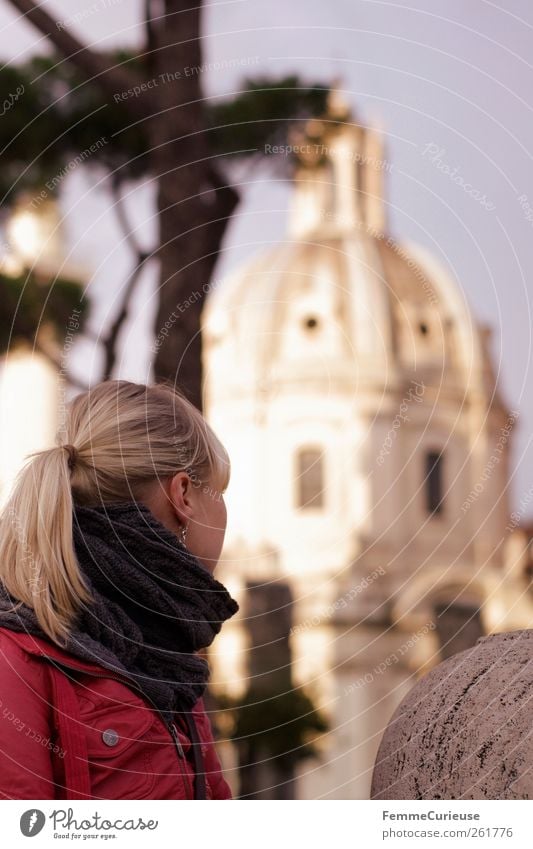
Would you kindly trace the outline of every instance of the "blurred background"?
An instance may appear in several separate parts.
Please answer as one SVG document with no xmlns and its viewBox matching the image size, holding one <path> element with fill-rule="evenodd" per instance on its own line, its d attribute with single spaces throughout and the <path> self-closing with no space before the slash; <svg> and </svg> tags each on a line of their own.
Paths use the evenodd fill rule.
<svg viewBox="0 0 533 849">
<path fill-rule="evenodd" d="M 530 49 L 533 36 L 533 12 L 526 0 L 515 0 L 510 11 L 481 0 L 462 5 L 342 0 L 285 4 L 252 0 L 191 4 L 174 0 L 55 0 L 38 4 L 21 0 L 1 0 L 0 152 L 0 491 L 3 498 L 28 452 L 54 443 L 68 398 L 107 377 L 176 382 L 202 410 L 228 449 L 232 462 L 226 541 L 217 574 L 242 605 L 210 650 L 212 681 L 209 704 L 229 782 L 242 798 L 368 798 L 372 766 L 381 735 L 396 705 L 423 672 L 490 632 L 532 627 L 533 529 L 531 331 L 533 193 L 531 159 L 533 140 Z"/>
</svg>

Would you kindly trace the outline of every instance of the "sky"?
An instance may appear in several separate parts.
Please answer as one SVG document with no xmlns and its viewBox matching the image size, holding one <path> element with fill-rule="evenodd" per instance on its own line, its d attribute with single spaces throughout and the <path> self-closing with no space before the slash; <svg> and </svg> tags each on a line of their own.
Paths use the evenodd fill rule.
<svg viewBox="0 0 533 849">
<path fill-rule="evenodd" d="M 533 459 L 533 407 L 531 326 L 533 294 L 533 119 L 533 50 L 533 5 L 527 0 L 509 0 L 501 4 L 479 0 L 411 0 L 405 3 L 370 0 L 291 0 L 233 0 L 206 4 L 204 24 L 205 90 L 207 97 L 239 91 L 244 69 L 230 66 L 238 59 L 250 62 L 244 73 L 277 76 L 296 71 L 312 83 L 337 80 L 361 121 L 380 125 L 387 145 L 390 230 L 397 238 L 427 246 L 452 272 L 479 321 L 490 326 L 495 367 L 506 404 L 519 413 L 513 440 L 513 504 L 517 510 L 531 495 Z M 73 257 L 90 269 L 90 292 L 95 301 L 94 323 L 105 322 L 113 309 L 112 282 L 125 277 L 130 257 L 121 242 L 105 189 L 78 172 L 69 177 L 63 200 L 66 239 Z M 284 237 L 289 186 L 263 167 L 242 187 L 243 197 L 227 236 L 217 278 L 259 250 L 275 243 Z M 140 44 L 142 3 L 134 0 L 56 0 L 42 5 L 94 47 Z M 120 365 L 123 377 L 144 378 L 148 362 L 148 331 L 153 310 L 154 275 L 147 272 L 137 295 L 137 316 L 124 334 L 124 358 Z M 7 0 L 0 0 L 0 48 L 3 61 L 14 61 L 45 50 L 44 39 L 15 13 Z M 145 185 L 129 201 L 130 213 L 147 248 L 155 237 L 152 191 Z M 76 356 L 85 369 L 94 351 L 80 342 Z M 222 70 L 208 69 L 213 63 L 222 63 Z"/>
</svg>

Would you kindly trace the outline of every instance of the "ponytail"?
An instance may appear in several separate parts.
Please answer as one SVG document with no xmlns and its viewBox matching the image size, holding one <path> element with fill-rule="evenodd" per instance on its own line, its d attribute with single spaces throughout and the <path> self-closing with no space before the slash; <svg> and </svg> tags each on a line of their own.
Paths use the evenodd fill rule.
<svg viewBox="0 0 533 849">
<path fill-rule="evenodd" d="M 79 569 L 73 546 L 72 527 L 73 503 L 70 476 L 70 455 L 67 447 L 58 447 L 33 454 L 18 476 L 12 493 L 0 517 L 0 566 L 2 582 L 11 596 L 32 608 L 44 632 L 55 642 L 60 644 L 64 642 L 80 604 L 89 600 L 90 596 Z"/>
</svg>

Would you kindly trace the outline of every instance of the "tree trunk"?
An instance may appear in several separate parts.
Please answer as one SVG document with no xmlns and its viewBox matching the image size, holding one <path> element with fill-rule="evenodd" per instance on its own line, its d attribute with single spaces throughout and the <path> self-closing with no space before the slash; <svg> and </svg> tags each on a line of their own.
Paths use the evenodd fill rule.
<svg viewBox="0 0 533 849">
<path fill-rule="evenodd" d="M 154 328 L 157 352 L 154 365 L 155 377 L 177 383 L 198 408 L 202 409 L 202 373 L 201 314 L 204 298 L 213 270 L 231 206 L 231 195 L 223 205 L 224 187 L 216 187 L 208 144 L 208 132 L 201 88 L 200 71 L 193 71 L 202 65 L 201 5 L 181 0 L 165 0 L 165 23 L 154 35 L 158 47 L 153 56 L 158 85 L 156 89 L 157 117 L 149 122 L 152 169 L 158 181 L 158 204 L 160 243 L 158 254 L 160 263 L 159 304 Z M 180 57 L 180 68 L 172 68 L 168 60 L 169 50 Z M 165 327 L 169 329 L 162 345 L 157 344 L 158 336 Z"/>
</svg>

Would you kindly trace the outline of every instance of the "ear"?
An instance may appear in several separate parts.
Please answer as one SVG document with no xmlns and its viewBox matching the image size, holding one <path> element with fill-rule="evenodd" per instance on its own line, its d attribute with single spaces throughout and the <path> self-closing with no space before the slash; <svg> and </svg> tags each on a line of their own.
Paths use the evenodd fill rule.
<svg viewBox="0 0 533 849">
<path fill-rule="evenodd" d="M 194 512 L 193 491 L 192 481 L 186 471 L 180 471 L 173 476 L 170 480 L 168 493 L 172 507 L 181 522 L 185 522 L 191 518 Z"/>
</svg>

